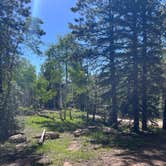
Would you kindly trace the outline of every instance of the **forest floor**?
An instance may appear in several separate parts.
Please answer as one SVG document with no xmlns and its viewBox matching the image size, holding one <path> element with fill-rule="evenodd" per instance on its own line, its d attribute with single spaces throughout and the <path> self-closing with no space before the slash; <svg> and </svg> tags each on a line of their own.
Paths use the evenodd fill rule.
<svg viewBox="0 0 166 166">
<path fill-rule="evenodd" d="M 93 131 L 85 135 L 78 137 L 74 137 L 73 132 L 79 128 L 85 129 L 89 126 L 96 126 L 105 127 L 99 118 L 95 123 L 90 121 L 88 122 L 82 120 L 83 114 L 79 112 L 73 112 L 73 121 L 68 118 L 64 121 L 60 121 L 58 113 L 46 113 L 48 117 L 42 117 L 38 115 L 28 116 L 19 116 L 18 121 L 24 125 L 24 132 L 28 140 L 26 144 L 12 144 L 8 142 L 0 145 L 0 166 L 44 166 L 48 165 L 53 166 L 166 166 L 166 132 L 159 129 L 153 129 L 154 132 L 142 133 L 138 135 L 130 132 L 123 124 L 118 131 L 113 132 L 110 134 L 105 134 L 102 130 Z M 44 128 L 47 131 L 52 131 L 60 133 L 60 138 L 53 140 L 46 140 L 43 145 L 38 145 L 37 140 L 33 137 L 41 133 Z"/>
</svg>

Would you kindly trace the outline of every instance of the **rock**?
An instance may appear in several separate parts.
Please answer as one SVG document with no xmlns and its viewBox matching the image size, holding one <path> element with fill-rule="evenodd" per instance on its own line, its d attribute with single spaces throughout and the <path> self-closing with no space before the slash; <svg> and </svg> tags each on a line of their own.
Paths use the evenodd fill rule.
<svg viewBox="0 0 166 166">
<path fill-rule="evenodd" d="M 52 164 L 52 162 L 48 157 L 44 157 L 40 159 L 34 164 L 39 165 L 48 165 Z"/>
<path fill-rule="evenodd" d="M 19 151 L 19 152 L 24 150 L 27 146 L 27 144 L 25 143 L 21 143 L 16 145 L 16 150 Z"/>
<path fill-rule="evenodd" d="M 25 135 L 21 134 L 16 134 L 18 135 L 14 135 L 10 137 L 9 138 L 9 142 L 14 143 L 23 143 L 27 141 L 25 140 L 27 140 Z"/>
<path fill-rule="evenodd" d="M 87 129 L 78 129 L 72 133 L 75 135 L 73 136 L 77 137 L 88 134 L 89 132 L 89 130 Z"/>
<path fill-rule="evenodd" d="M 102 129 L 103 133 L 108 134 L 117 134 L 118 133 L 117 130 L 113 129 L 114 128 L 105 127 Z"/>
</svg>

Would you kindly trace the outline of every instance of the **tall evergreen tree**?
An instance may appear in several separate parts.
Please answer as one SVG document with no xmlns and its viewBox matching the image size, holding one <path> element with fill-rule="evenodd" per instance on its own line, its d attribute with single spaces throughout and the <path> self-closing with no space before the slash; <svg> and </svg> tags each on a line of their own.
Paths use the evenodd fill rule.
<svg viewBox="0 0 166 166">
<path fill-rule="evenodd" d="M 13 72 L 14 72 L 18 62 L 20 52 L 22 47 L 21 44 L 25 44 L 26 36 L 29 26 L 26 25 L 28 19 L 30 15 L 30 0 L 22 0 L 18 1 L 16 0 L 10 1 L 6 0 L 2 0 L 1 2 L 0 0 L 0 9 L 1 7 L 0 16 L 0 44 L 1 42 L 0 49 L 0 102 L 0 115 L 1 113 L 0 120 L 0 139 L 3 139 L 8 137 L 11 133 L 15 125 L 14 124 L 15 120 L 14 119 L 15 110 L 17 110 L 13 107 L 10 106 L 15 104 L 14 103 L 10 103 L 15 101 L 12 96 L 11 93 L 13 89 Z M 39 36 L 43 34 L 44 33 L 39 34 L 38 32 Z M 37 31 L 36 30 L 34 34 L 36 33 Z M 38 45 L 37 43 L 36 46 Z"/>
<path fill-rule="evenodd" d="M 80 18 L 75 20 L 76 24 L 71 26 L 73 32 L 80 40 L 85 42 L 85 43 L 89 44 L 92 49 L 97 51 L 97 54 L 94 54 L 93 59 L 98 59 L 99 64 L 97 64 L 101 66 L 101 86 L 104 86 L 105 88 L 104 94 L 102 95 L 104 100 L 109 104 L 109 123 L 112 125 L 117 126 L 118 104 L 118 92 L 119 78 L 118 74 L 121 67 L 121 58 L 123 47 L 125 40 L 119 40 L 123 37 L 120 32 L 122 31 L 121 20 L 121 13 L 119 13 L 120 5 L 119 1 L 110 0 L 104 1 L 95 0 L 95 1 L 86 0 L 82 1 L 78 1 L 76 7 L 71 10 L 80 13 Z"/>
</svg>

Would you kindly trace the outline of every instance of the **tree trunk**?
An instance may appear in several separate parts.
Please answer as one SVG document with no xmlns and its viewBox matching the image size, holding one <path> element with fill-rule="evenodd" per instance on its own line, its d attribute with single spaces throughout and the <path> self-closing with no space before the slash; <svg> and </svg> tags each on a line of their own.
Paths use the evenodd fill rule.
<svg viewBox="0 0 166 166">
<path fill-rule="evenodd" d="M 72 110 L 70 108 L 69 114 L 70 120 L 74 119 L 72 117 Z"/>
<path fill-rule="evenodd" d="M 65 106 L 63 117 L 64 115 L 64 120 L 66 120 L 66 108 Z"/>
<path fill-rule="evenodd" d="M 97 107 L 98 103 L 98 99 L 97 86 L 97 79 L 96 77 L 95 84 L 95 96 L 94 94 L 95 98 L 95 99 L 93 111 L 93 120 L 95 123 L 96 117 Z"/>
<path fill-rule="evenodd" d="M 110 77 L 111 81 L 111 89 L 112 87 L 111 96 L 111 100 L 112 104 L 110 108 L 109 120 L 109 124 L 116 128 L 118 123 L 116 122 L 118 121 L 117 118 L 117 113 L 118 115 L 117 108 L 117 95 L 116 88 L 117 84 L 116 80 L 115 76 L 116 78 L 116 74 L 115 59 L 115 50 L 114 46 L 115 42 L 114 37 L 114 24 L 113 26 L 114 19 L 114 15 L 111 8 L 110 9 L 109 13 L 110 21 L 110 37 L 109 35 L 110 41 L 110 63 L 111 79 Z M 112 4 L 112 2 L 113 1 L 109 0 L 109 4 L 110 8 Z"/>
<path fill-rule="evenodd" d="M 142 100 L 142 130 L 147 130 L 147 91 L 145 73 L 142 74 L 144 75 L 143 78 L 143 82 L 142 93 L 143 91 Z M 144 70 L 142 71 L 144 72 Z"/>
<path fill-rule="evenodd" d="M 134 70 L 135 68 L 134 72 L 135 70 L 134 74 L 135 72 L 134 81 L 134 89 L 133 94 L 134 92 L 133 97 L 133 103 L 134 117 L 134 131 L 137 132 L 139 131 L 139 110 L 138 106 L 139 108 L 138 97 L 138 81 L 137 83 L 138 79 L 137 80 L 138 76 L 138 66 L 135 64 Z"/>
<path fill-rule="evenodd" d="M 68 86 L 68 68 L 67 57 L 68 59 L 67 55 L 68 57 L 67 52 L 66 50 L 66 56 L 65 69 L 66 74 L 65 78 L 66 76 L 65 81 L 66 85 L 65 86 L 65 94 L 66 92 L 65 96 L 66 94 L 65 99 L 65 103 L 64 106 L 65 104 L 64 111 L 64 120 L 66 120 L 66 116 L 67 106 L 67 100 Z"/>
<path fill-rule="evenodd" d="M 133 26 L 133 51 L 132 49 L 133 57 L 133 103 L 134 119 L 134 130 L 135 132 L 139 132 L 139 110 L 138 93 L 138 55 L 137 51 L 139 50 L 137 50 L 138 44 L 138 40 L 137 35 L 138 37 L 137 28 L 137 10 L 134 10 L 133 13 L 133 23 L 134 21 Z"/>
<path fill-rule="evenodd" d="M 146 65 L 147 57 L 147 28 L 146 21 L 147 23 L 146 14 L 146 8 L 145 3 L 142 17 L 143 21 L 143 47 L 142 56 L 143 56 L 142 60 L 143 58 L 142 74 L 142 130 L 147 130 L 147 63 Z"/>
<path fill-rule="evenodd" d="M 94 109 L 93 112 L 93 122 L 95 122 L 96 118 L 96 104 L 93 109 Z"/>
<path fill-rule="evenodd" d="M 113 61 L 112 66 L 112 83 L 111 81 L 112 89 L 112 97 L 111 95 L 112 102 L 112 106 L 110 114 L 110 124 L 114 127 L 116 128 L 118 123 L 116 122 L 118 122 L 117 117 L 118 119 L 117 114 L 117 101 L 116 86 L 116 80 L 115 76 L 116 78 L 115 73 L 115 65 Z"/>
<path fill-rule="evenodd" d="M 87 113 L 86 117 L 87 123 L 89 120 L 89 111 L 87 109 Z"/>
<path fill-rule="evenodd" d="M 163 129 L 166 130 L 166 98 L 164 101 L 164 105 L 163 118 Z"/>
<path fill-rule="evenodd" d="M 4 93 L 3 92 L 3 86 L 2 88 L 3 84 L 2 71 L 2 60 L 0 56 L 0 94 Z"/>
<path fill-rule="evenodd" d="M 60 119 L 63 120 L 62 113 L 62 106 L 63 108 L 62 103 L 62 91 L 61 84 L 59 84 L 59 103 L 60 115 Z"/>
</svg>

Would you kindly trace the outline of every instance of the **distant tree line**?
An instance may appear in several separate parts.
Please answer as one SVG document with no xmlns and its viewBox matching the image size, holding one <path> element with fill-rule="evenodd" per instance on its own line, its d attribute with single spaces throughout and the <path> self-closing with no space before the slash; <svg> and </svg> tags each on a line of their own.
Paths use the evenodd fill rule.
<svg viewBox="0 0 166 166">
<path fill-rule="evenodd" d="M 42 43 L 41 38 L 44 33 L 40 26 L 43 22 L 39 19 L 30 17 L 30 0 L 13 0 L 9 2 L 8 0 L 1 0 L 0 3 L 0 102 L 0 141 L 5 139 L 12 134 L 16 127 L 15 115 L 20 108 L 30 107 L 35 110 L 48 109 L 58 110 L 62 120 L 66 120 L 66 111 L 70 109 L 70 117 L 72 120 L 72 110 L 75 108 L 87 113 L 86 119 L 89 120 L 92 115 L 93 122 L 98 114 L 104 121 L 104 122 L 118 129 L 118 118 L 127 118 L 134 119 L 133 131 L 138 132 L 141 126 L 143 131 L 148 129 L 148 121 L 163 116 L 163 128 L 166 129 L 166 50 L 165 42 L 166 32 L 166 5 L 164 1 L 156 0 L 78 0 L 75 7 L 71 10 L 78 15 L 73 24 L 69 23 L 72 33 L 58 39 L 57 43 L 50 46 L 45 53 L 46 59 L 41 68 L 41 72 L 37 75 L 34 66 L 20 56 L 29 52 L 38 54 L 42 54 L 39 48 Z"/>
</svg>

